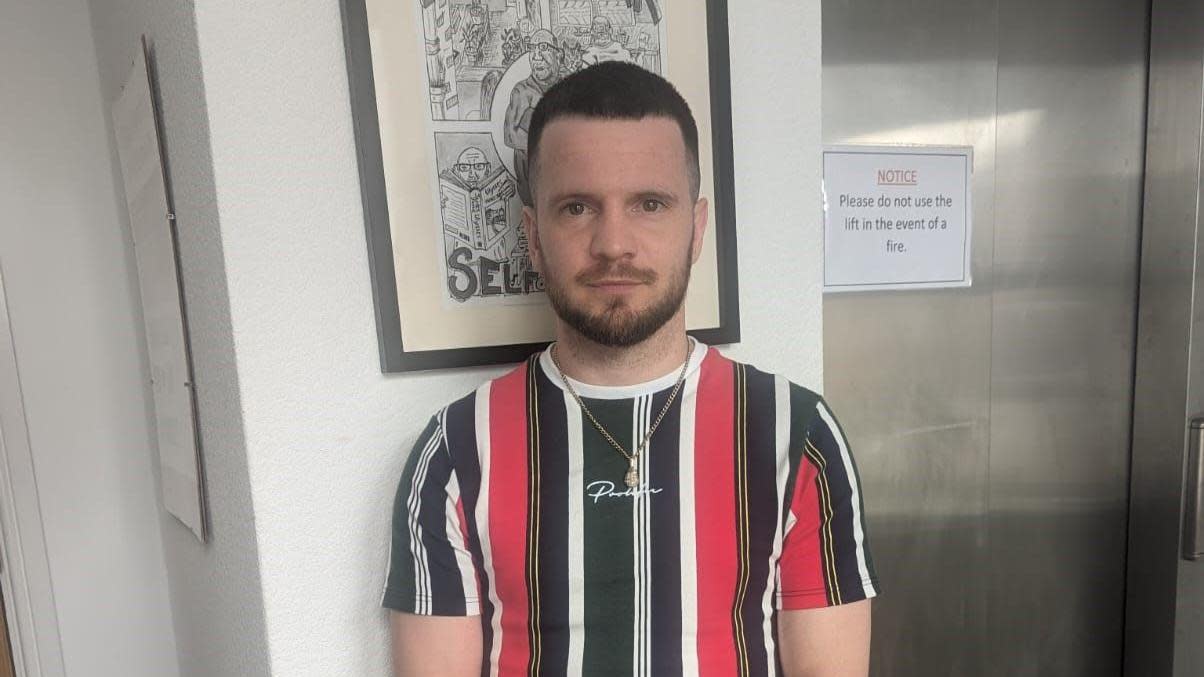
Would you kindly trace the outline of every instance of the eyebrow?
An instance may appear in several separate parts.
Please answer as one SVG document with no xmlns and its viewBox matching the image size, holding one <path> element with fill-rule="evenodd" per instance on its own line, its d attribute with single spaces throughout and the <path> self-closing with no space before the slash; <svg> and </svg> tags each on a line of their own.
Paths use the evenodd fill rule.
<svg viewBox="0 0 1204 677">
<path fill-rule="evenodd" d="M 655 189 L 637 192 L 635 196 L 637 200 L 656 199 L 667 204 L 676 204 L 679 200 L 675 193 L 667 191 Z"/>
<path fill-rule="evenodd" d="M 656 188 L 652 188 L 634 191 L 630 196 L 634 202 L 646 199 L 657 199 L 668 204 L 680 202 L 680 198 L 672 191 Z M 583 191 L 569 191 L 552 195 L 549 199 L 549 204 L 556 204 L 571 200 L 590 201 L 595 202 L 600 201 L 598 195 Z"/>
</svg>

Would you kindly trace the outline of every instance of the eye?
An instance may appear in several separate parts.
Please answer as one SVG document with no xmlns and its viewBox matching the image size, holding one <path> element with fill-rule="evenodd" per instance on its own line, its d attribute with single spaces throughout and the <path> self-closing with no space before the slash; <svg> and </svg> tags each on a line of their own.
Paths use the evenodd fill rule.
<svg viewBox="0 0 1204 677">
<path fill-rule="evenodd" d="M 572 216 L 580 216 L 584 214 L 586 209 L 585 205 L 580 202 L 572 202 L 565 205 L 564 209 L 566 213 Z"/>
<path fill-rule="evenodd" d="M 666 205 L 660 200 L 652 198 L 648 198 L 641 201 L 641 210 L 647 213 L 654 213 L 663 210 Z"/>
</svg>

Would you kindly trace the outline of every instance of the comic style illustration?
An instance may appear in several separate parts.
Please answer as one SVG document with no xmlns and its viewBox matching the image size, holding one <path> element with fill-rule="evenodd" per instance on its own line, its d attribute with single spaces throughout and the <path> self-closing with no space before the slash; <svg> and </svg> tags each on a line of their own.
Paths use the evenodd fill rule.
<svg viewBox="0 0 1204 677">
<path fill-rule="evenodd" d="M 627 61 L 663 75 L 665 45 L 664 0 L 419 0 L 431 125 L 434 134 L 439 207 L 448 298 L 459 302 L 520 303 L 543 291 L 542 279 L 531 268 L 521 227 L 521 206 L 531 202 L 527 173 L 527 133 L 534 107 L 544 93 L 561 78 L 586 66 L 605 61 Z"/>
<path fill-rule="evenodd" d="M 435 133 L 436 155 L 439 168 L 439 191 L 448 293 L 454 300 L 463 301 L 476 297 L 520 296 L 542 291 L 542 281 L 531 267 L 525 237 L 521 227 L 521 206 L 516 199 L 517 191 L 516 180 L 497 158 L 490 133 Z"/>
</svg>

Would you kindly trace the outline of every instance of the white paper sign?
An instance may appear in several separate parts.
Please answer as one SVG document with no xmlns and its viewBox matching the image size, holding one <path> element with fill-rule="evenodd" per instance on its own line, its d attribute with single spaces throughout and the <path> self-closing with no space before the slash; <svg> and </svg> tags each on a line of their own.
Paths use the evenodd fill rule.
<svg viewBox="0 0 1204 677">
<path fill-rule="evenodd" d="M 971 285 L 971 195 L 972 147 L 905 146 L 827 146 L 823 155 L 825 292 L 955 287 L 966 287 Z"/>
</svg>

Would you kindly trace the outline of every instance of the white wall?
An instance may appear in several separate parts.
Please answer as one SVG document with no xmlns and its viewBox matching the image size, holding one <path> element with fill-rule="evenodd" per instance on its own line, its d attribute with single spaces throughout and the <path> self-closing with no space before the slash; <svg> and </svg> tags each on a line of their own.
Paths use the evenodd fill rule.
<svg viewBox="0 0 1204 677">
<path fill-rule="evenodd" d="M 0 266 L 4 273 L 61 636 L 65 668 L 69 675 L 172 677 L 177 672 L 151 445 L 150 402 L 139 344 L 142 331 L 127 232 L 122 227 L 112 176 L 87 5 L 83 0 L 15 0 L 0 8 Z"/>
<path fill-rule="evenodd" d="M 233 331 L 271 663 L 278 675 L 384 675 L 387 652 L 384 613 L 377 607 L 384 570 L 389 504 L 408 446 L 431 411 L 501 370 L 483 369 L 400 376 L 380 374 L 338 5 L 324 0 L 212 0 L 195 8 Z M 818 388 L 821 381 L 821 246 L 818 209 L 820 130 L 820 0 L 762 0 L 730 4 L 743 343 L 728 353 Z"/>
<path fill-rule="evenodd" d="M 91 8 L 101 92 L 107 102 L 116 97 L 127 75 L 141 33 L 150 37 L 161 109 L 165 154 L 177 218 L 182 281 L 187 309 L 211 532 L 209 544 L 201 545 L 174 517 L 163 520 L 162 533 L 181 673 L 185 677 L 253 677 L 269 673 L 253 505 L 246 461 L 239 382 L 226 283 L 223 233 L 219 230 L 202 71 L 191 0 L 94 0 Z M 124 255 L 132 281 L 135 270 L 127 239 Z M 145 350 L 140 316 L 136 319 L 140 352 Z M 128 218 L 120 201 L 121 227 L 128 233 Z M 114 163 L 119 197 L 121 179 Z"/>
</svg>

